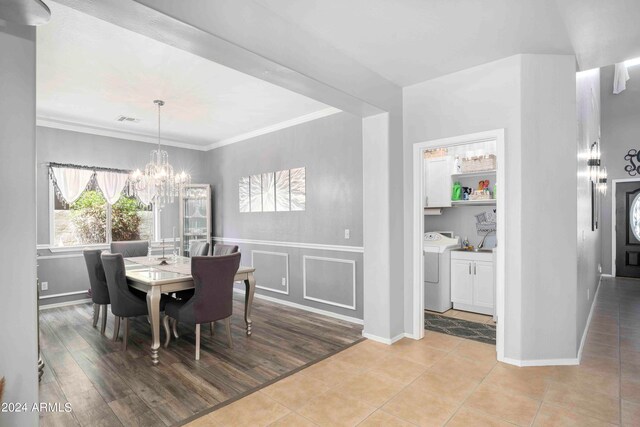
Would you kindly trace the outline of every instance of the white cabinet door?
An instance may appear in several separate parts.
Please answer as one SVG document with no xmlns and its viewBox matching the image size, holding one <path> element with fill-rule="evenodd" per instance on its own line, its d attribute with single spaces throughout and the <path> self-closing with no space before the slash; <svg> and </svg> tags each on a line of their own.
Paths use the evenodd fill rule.
<svg viewBox="0 0 640 427">
<path fill-rule="evenodd" d="M 488 261 L 474 261 L 473 271 L 474 273 L 473 300 L 473 304 L 480 307 L 493 308 L 494 306 L 494 272 L 493 263 Z"/>
<path fill-rule="evenodd" d="M 473 305 L 473 284 L 472 265 L 472 261 L 465 260 L 451 259 L 451 297 L 453 303 Z"/>
<path fill-rule="evenodd" d="M 449 155 L 442 157 L 425 160 L 424 183 L 424 187 L 425 207 L 444 207 L 451 206 L 451 193 L 452 189 L 451 180 L 451 164 Z"/>
</svg>

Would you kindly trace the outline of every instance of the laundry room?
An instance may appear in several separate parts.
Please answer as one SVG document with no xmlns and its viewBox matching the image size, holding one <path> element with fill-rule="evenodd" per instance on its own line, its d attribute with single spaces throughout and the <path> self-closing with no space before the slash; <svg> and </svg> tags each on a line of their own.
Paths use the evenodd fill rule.
<svg viewBox="0 0 640 427">
<path fill-rule="evenodd" d="M 484 342 L 495 344 L 496 315 L 496 258 L 498 221 L 497 208 L 500 189 L 498 179 L 498 157 L 496 139 L 488 139 L 466 143 L 455 143 L 429 147 L 422 150 L 423 242 L 423 265 L 425 329 L 462 336 Z"/>
</svg>

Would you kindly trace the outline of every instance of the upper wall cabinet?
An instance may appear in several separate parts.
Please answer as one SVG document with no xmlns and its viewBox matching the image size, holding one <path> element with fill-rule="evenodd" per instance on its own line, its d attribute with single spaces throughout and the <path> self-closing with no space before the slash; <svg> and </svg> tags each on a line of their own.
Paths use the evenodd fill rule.
<svg viewBox="0 0 640 427">
<path fill-rule="evenodd" d="M 432 208 L 451 207 L 451 184 L 452 163 L 451 156 L 440 156 L 442 157 L 425 158 L 424 162 L 424 197 L 425 207 Z"/>
</svg>

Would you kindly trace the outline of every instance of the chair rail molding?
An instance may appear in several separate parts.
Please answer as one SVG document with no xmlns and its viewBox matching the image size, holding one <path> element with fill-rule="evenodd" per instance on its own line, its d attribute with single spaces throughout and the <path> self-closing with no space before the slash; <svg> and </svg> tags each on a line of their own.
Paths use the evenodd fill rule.
<svg viewBox="0 0 640 427">
<path fill-rule="evenodd" d="M 322 250 L 339 252 L 364 253 L 364 247 L 360 246 L 332 245 L 328 244 L 308 243 L 289 242 L 260 240 L 225 237 L 213 237 L 213 240 L 217 242 L 230 242 L 234 243 L 258 245 L 269 246 L 287 247 L 305 249 Z"/>
</svg>

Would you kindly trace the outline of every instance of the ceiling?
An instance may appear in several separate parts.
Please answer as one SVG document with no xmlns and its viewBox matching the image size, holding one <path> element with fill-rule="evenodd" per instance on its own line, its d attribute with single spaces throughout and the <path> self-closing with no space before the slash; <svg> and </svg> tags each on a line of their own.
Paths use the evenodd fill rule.
<svg viewBox="0 0 640 427">
<path fill-rule="evenodd" d="M 323 39 L 367 67 L 400 86 L 406 86 L 484 63 L 520 53 L 573 54 L 573 48 L 554 0 L 345 0 L 253 0 L 261 5 L 316 36 Z"/>
<path fill-rule="evenodd" d="M 103 133 L 151 142 L 157 131 L 157 110 L 152 101 L 159 98 L 167 102 L 162 111 L 162 126 L 163 140 L 170 144 L 202 149 L 210 148 L 280 127 L 337 112 L 324 104 L 280 87 L 79 12 L 53 2 L 48 2 L 53 12 L 50 23 L 37 29 L 37 113 L 40 124 L 71 129 L 91 129 L 91 133 Z M 135 118 L 140 122 L 119 122 L 115 119 L 122 115 Z"/>
</svg>

